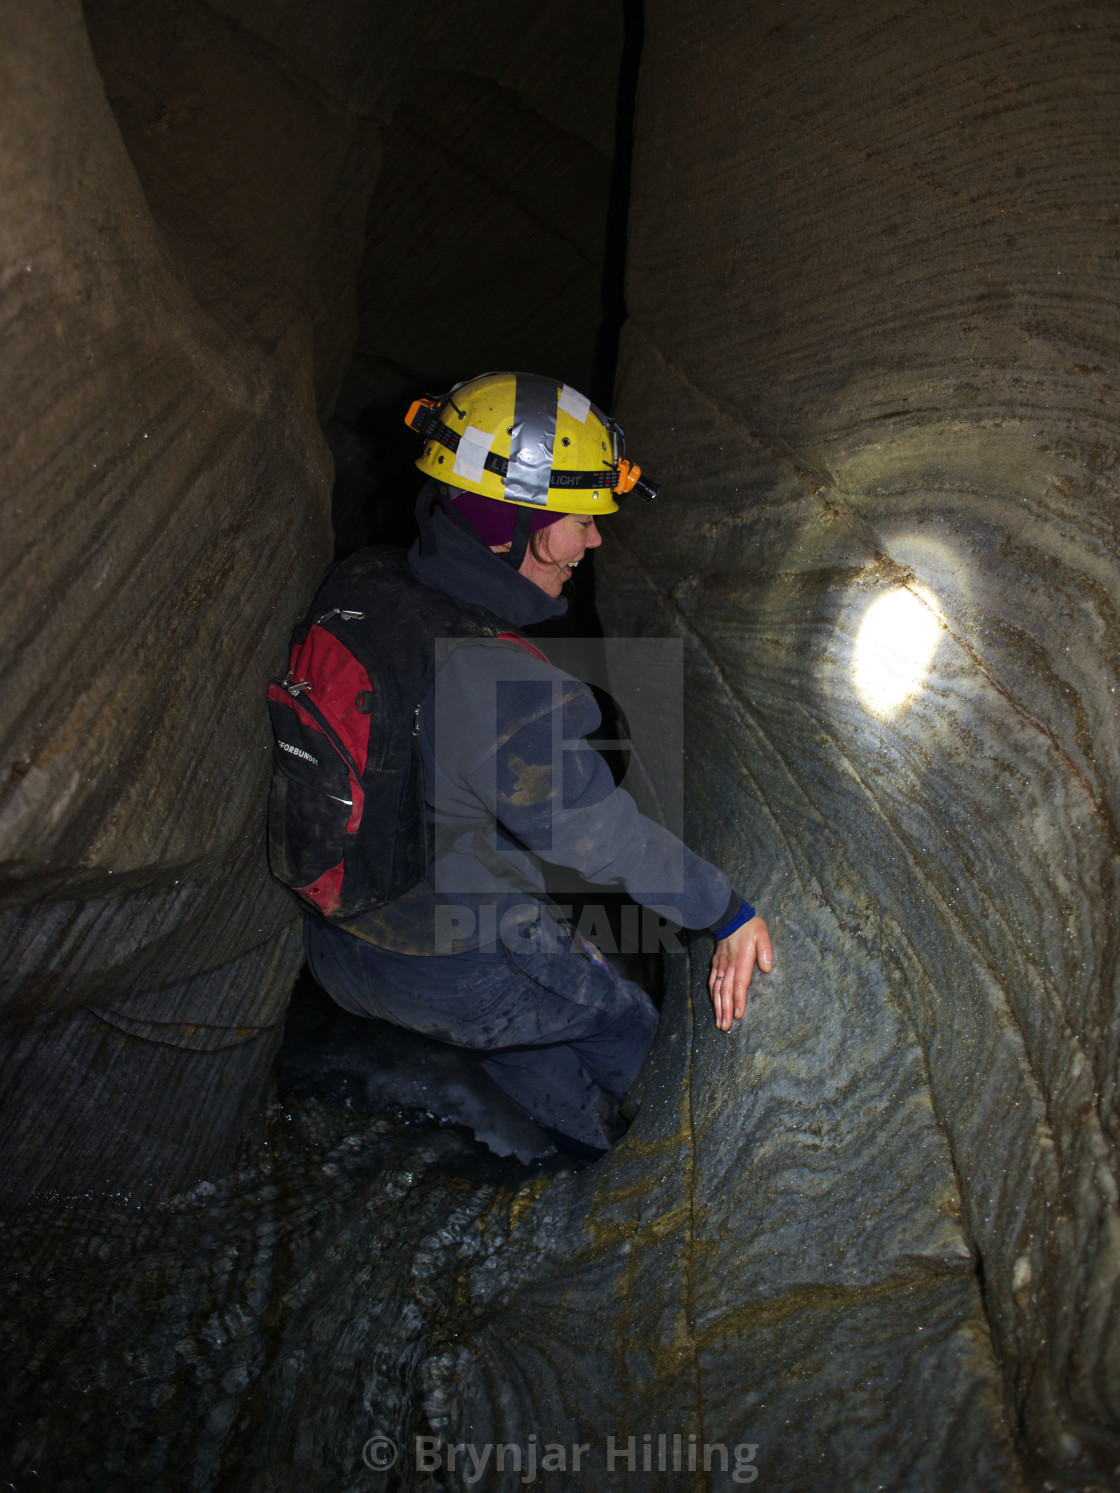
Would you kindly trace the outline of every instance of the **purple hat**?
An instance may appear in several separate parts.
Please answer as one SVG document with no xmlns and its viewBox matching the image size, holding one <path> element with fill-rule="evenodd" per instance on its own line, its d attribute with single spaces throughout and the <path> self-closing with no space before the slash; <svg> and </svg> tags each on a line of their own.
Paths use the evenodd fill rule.
<svg viewBox="0 0 1120 1493">
<path fill-rule="evenodd" d="M 483 495 L 465 491 L 454 493 L 451 501 L 454 508 L 470 524 L 487 546 L 497 546 L 512 542 L 517 517 L 523 506 L 490 498 Z M 561 511 L 543 509 L 534 509 L 530 522 L 530 533 L 539 531 L 565 516 Z"/>
</svg>

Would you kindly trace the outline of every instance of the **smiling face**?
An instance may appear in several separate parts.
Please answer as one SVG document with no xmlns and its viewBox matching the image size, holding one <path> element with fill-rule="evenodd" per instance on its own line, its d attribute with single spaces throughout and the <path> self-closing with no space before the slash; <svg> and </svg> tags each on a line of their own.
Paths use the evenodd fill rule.
<svg viewBox="0 0 1120 1493">
<path fill-rule="evenodd" d="M 598 547 L 603 542 L 592 515 L 567 514 L 535 536 L 538 544 L 529 546 L 519 571 L 552 597 L 559 596 L 562 586 L 571 576 L 574 568 L 584 556 L 586 550 Z"/>
<path fill-rule="evenodd" d="M 581 514 L 566 514 L 546 528 L 535 533 L 520 567 L 520 572 L 550 596 L 556 597 L 587 550 L 597 548 L 602 542 L 593 516 Z M 510 544 L 492 547 L 497 551 L 508 551 Z"/>
</svg>

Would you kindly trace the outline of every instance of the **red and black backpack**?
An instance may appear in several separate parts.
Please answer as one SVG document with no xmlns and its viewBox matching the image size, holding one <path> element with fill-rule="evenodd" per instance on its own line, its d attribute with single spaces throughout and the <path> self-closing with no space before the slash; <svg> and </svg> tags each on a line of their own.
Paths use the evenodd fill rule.
<svg viewBox="0 0 1120 1493">
<path fill-rule="evenodd" d="M 436 638 L 491 636 L 522 642 L 485 608 L 463 603 L 414 579 L 402 550 L 376 546 L 357 553 L 329 569 L 308 613 L 293 633 L 288 675 L 269 684 L 268 699 L 275 739 L 269 814 L 270 863 L 274 874 L 323 915 L 342 920 L 400 897 L 425 875 L 431 851 L 425 813 L 423 773 L 418 744 L 419 706 L 434 681 L 434 647 Z"/>
</svg>

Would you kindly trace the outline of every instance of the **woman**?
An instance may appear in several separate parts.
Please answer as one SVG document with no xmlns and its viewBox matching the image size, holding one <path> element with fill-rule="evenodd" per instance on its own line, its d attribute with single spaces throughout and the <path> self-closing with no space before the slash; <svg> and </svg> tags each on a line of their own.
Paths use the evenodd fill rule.
<svg viewBox="0 0 1120 1493">
<path fill-rule="evenodd" d="M 483 1065 L 508 1096 L 562 1146 L 578 1154 L 599 1155 L 622 1134 L 621 1107 L 649 1051 L 658 1018 L 649 998 L 555 920 L 545 897 L 541 861 L 570 867 L 588 882 L 623 887 L 636 901 L 667 913 L 687 928 L 712 930 L 716 941 L 709 982 L 717 1026 L 726 1032 L 743 1013 L 755 963 L 769 971 L 773 956 L 766 926 L 716 869 L 642 814 L 586 739 L 601 721 L 590 690 L 559 670 L 515 630 L 563 613 L 562 588 L 584 556 L 602 542 L 596 522 L 618 508 L 614 492 L 655 491 L 622 456 L 621 429 L 571 388 L 534 375 L 497 373 L 456 386 L 443 401 L 417 401 L 407 420 L 427 441 L 417 466 L 431 478 L 418 503 L 419 540 L 408 555 L 409 590 L 395 608 L 408 604 L 410 637 L 452 600 L 472 612 L 472 626 L 433 651 L 436 682 L 419 703 L 417 719 L 427 805 L 435 832 L 435 854 L 427 875 L 401 897 L 345 921 L 308 917 L 305 944 L 313 975 L 341 1006 L 483 1054 Z"/>
</svg>

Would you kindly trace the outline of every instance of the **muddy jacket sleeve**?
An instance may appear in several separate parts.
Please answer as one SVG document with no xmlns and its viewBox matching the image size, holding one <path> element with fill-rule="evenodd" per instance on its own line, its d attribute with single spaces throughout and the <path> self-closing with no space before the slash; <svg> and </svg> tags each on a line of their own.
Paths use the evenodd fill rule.
<svg viewBox="0 0 1120 1493">
<path fill-rule="evenodd" d="M 722 872 L 695 854 L 666 828 L 640 813 L 630 793 L 616 786 L 604 757 L 586 740 L 602 718 L 588 687 L 513 645 L 479 643 L 458 649 L 441 673 L 435 691 L 434 754 L 444 791 L 459 801 L 453 807 L 466 819 L 471 800 L 512 839 L 544 861 L 573 868 L 589 883 L 622 886 L 634 899 L 688 928 L 718 928 L 739 914 L 741 901 Z"/>
</svg>

